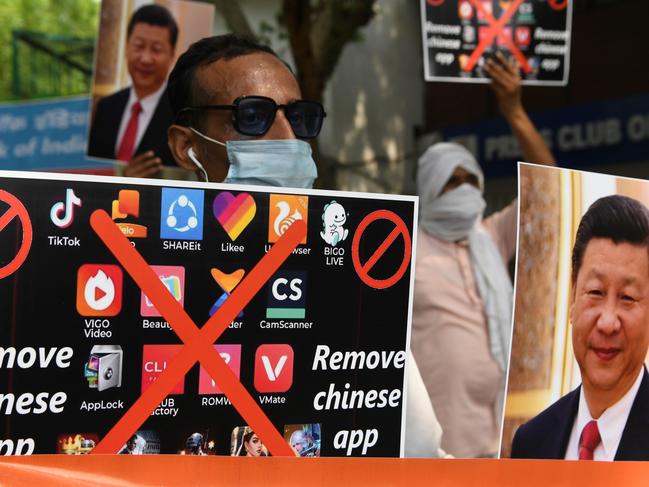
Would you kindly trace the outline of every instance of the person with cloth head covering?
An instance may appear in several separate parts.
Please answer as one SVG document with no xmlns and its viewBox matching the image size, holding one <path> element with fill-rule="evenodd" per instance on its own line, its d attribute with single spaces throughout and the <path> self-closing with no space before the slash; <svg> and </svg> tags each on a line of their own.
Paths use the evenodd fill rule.
<svg viewBox="0 0 649 487">
<path fill-rule="evenodd" d="M 483 220 L 483 212 L 486 205 L 483 198 L 484 176 L 479 164 L 468 150 L 456 143 L 438 143 L 428 148 L 418 161 L 417 187 L 420 203 L 412 339 L 412 349 L 436 413 L 443 429 L 442 449 L 457 457 L 495 456 L 498 448 L 506 371 L 510 345 L 513 289 L 506 266 L 516 247 L 517 200 L 501 211 Z M 554 164 L 554 157 L 522 107 L 520 83 L 517 67 L 499 55 L 499 63 L 490 60 L 487 65 L 500 110 L 509 123 L 528 162 Z"/>
</svg>

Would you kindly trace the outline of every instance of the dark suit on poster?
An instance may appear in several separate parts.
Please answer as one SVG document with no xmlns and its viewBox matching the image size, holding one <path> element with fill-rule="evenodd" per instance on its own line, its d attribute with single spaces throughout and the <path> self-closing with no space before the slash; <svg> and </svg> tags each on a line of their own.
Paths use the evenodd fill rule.
<svg viewBox="0 0 649 487">
<path fill-rule="evenodd" d="M 511 458 L 558 459 L 565 458 L 566 449 L 579 406 L 580 386 L 557 401 L 538 415 L 519 427 L 514 436 L 511 454 Z M 645 368 L 640 386 L 630 411 L 614 460 L 649 460 L 649 375 Z"/>
<path fill-rule="evenodd" d="M 98 102 L 93 120 L 89 138 L 87 155 L 93 157 L 116 159 L 116 147 L 118 133 L 123 114 L 129 99 L 130 88 L 126 88 L 102 99 Z M 173 122 L 173 114 L 166 90 L 162 94 L 148 126 L 145 131 L 140 142 L 134 152 L 134 156 L 151 150 L 161 159 L 163 164 L 169 166 L 177 166 L 169 148 L 167 140 L 167 129 Z"/>
</svg>

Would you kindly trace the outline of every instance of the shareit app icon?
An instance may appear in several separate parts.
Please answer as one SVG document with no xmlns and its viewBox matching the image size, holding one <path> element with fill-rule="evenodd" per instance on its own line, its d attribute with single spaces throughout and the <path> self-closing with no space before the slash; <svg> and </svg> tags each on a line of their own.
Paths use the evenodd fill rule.
<svg viewBox="0 0 649 487">
<path fill-rule="evenodd" d="M 61 228 L 66 228 L 71 225 L 74 219 L 74 206 L 82 207 L 82 200 L 76 196 L 73 189 L 67 187 L 66 192 L 65 201 L 56 203 L 51 207 L 50 216 L 52 223 Z"/>
<path fill-rule="evenodd" d="M 121 268 L 115 265 L 105 264 L 84 264 L 78 269 L 77 278 L 77 288 L 76 307 L 81 316 L 115 316 L 121 311 L 123 274 Z"/>
<path fill-rule="evenodd" d="M 268 304 L 266 314 L 266 318 L 294 318 L 301 319 L 305 318 L 306 278 L 306 272 L 302 271 L 280 271 L 272 277 L 269 283 Z"/>
<path fill-rule="evenodd" d="M 167 367 L 168 365 L 181 350 L 184 345 L 143 345 L 143 352 L 142 379 L 141 391 L 143 393 L 157 378 Z M 169 394 L 184 394 L 184 377 L 176 385 Z"/>
<path fill-rule="evenodd" d="M 156 273 L 164 285 L 175 299 L 179 302 L 181 306 L 184 306 L 185 267 L 179 266 L 151 266 L 152 270 Z M 141 301 L 140 312 L 142 316 L 162 316 L 143 291 L 141 294 Z"/>
<path fill-rule="evenodd" d="M 292 347 L 287 344 L 265 344 L 258 347 L 255 356 L 254 379 L 254 384 L 257 391 L 263 393 L 279 393 L 288 391 L 292 386 L 294 356 Z"/>
<path fill-rule="evenodd" d="M 203 232 L 203 215 L 204 193 L 202 190 L 197 190 L 181 188 L 162 188 L 161 207 L 161 216 L 160 237 L 164 239 L 191 240 L 202 240 Z"/>
<path fill-rule="evenodd" d="M 308 215 L 308 196 L 285 195 L 271 194 L 269 205 L 269 218 L 268 241 L 272 243 L 277 241 L 296 220 L 302 220 L 307 225 Z M 300 244 L 306 244 L 307 238 L 306 233 Z"/>
<path fill-rule="evenodd" d="M 240 377 L 241 355 L 241 345 L 237 344 L 217 344 L 219 345 L 212 345 L 238 379 Z M 210 394 L 222 394 L 223 392 L 215 381 L 206 370 L 201 365 L 200 369 L 199 382 L 199 394 L 203 395 Z"/>
</svg>

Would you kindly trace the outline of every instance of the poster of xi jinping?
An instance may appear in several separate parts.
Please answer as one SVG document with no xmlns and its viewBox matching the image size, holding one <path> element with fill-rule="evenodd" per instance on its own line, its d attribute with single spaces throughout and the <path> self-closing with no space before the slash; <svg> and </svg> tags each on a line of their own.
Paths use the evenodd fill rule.
<svg viewBox="0 0 649 487">
<path fill-rule="evenodd" d="M 150 180 L 106 178 L 99 182 L 87 176 L 0 172 L 0 412 L 0 454 L 91 453 L 269 456 L 399 456 L 403 454 L 404 396 L 413 280 L 412 255 L 416 209 L 415 197 L 253 187 L 177 181 L 166 185 Z"/>
<path fill-rule="evenodd" d="M 510 62 L 518 63 L 523 84 L 565 86 L 568 80 L 572 7 L 572 0 L 421 0 L 421 8 L 424 72 L 426 81 L 440 81 L 486 83 L 490 80 L 485 70 L 486 62 L 501 52 Z"/>
</svg>

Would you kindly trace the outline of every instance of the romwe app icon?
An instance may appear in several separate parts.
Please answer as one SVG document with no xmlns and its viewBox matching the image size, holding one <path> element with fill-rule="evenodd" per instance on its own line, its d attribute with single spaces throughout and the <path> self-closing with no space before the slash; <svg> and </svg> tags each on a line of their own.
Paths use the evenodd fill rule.
<svg viewBox="0 0 649 487">
<path fill-rule="evenodd" d="M 121 268 L 115 265 L 107 264 L 84 264 L 78 269 L 77 278 L 77 288 L 76 307 L 81 316 L 115 316 L 121 311 L 123 276 Z"/>
<path fill-rule="evenodd" d="M 266 318 L 290 318 L 301 319 L 305 318 L 306 284 L 306 271 L 279 271 L 269 282 L 268 306 L 266 313 Z"/>
<path fill-rule="evenodd" d="M 334 200 L 324 206 L 324 210 L 322 215 L 323 225 L 323 229 L 320 233 L 320 235 L 324 241 L 330 245 L 335 246 L 340 242 L 346 239 L 348 235 L 348 229 L 344 228 L 347 218 L 347 214 L 343 206 Z"/>
<path fill-rule="evenodd" d="M 80 198 L 76 196 L 73 189 L 67 188 L 64 202 L 57 202 L 51 207 L 50 214 L 50 218 L 53 224 L 61 228 L 66 228 L 71 225 L 74 219 L 74 208 L 83 206 Z"/>
<path fill-rule="evenodd" d="M 232 241 L 235 241 L 241 233 L 248 225 L 254 217 L 256 212 L 256 205 L 255 201 L 251 195 L 247 193 L 241 193 L 236 196 L 229 192 L 221 192 L 214 198 L 212 206 L 213 215 L 226 232 Z"/>
<path fill-rule="evenodd" d="M 214 303 L 209 310 L 209 315 L 212 316 L 221 306 L 239 283 L 245 274 L 244 269 L 238 269 L 230 273 L 226 273 L 217 268 L 212 268 L 210 271 L 213 278 L 223 291 L 223 292 Z M 239 318 L 243 316 L 243 310 L 238 315 Z"/>
<path fill-rule="evenodd" d="M 237 378 L 237 380 L 240 376 L 241 356 L 241 345 L 237 344 L 218 344 L 213 346 Z M 200 369 L 199 382 L 199 395 L 216 394 L 221 394 L 223 393 L 217 383 L 206 370 L 201 365 Z"/>
<path fill-rule="evenodd" d="M 95 345 L 91 350 L 89 358 L 84 367 L 84 376 L 88 383 L 89 388 L 101 391 L 111 388 L 116 388 L 121 387 L 122 377 L 123 352 L 121 346 L 117 345 Z"/>
<path fill-rule="evenodd" d="M 308 196 L 285 195 L 271 194 L 269 206 L 269 222 L 268 241 L 272 243 L 277 241 L 296 220 L 302 220 L 307 225 L 308 215 Z M 300 243 L 305 244 L 307 240 L 306 234 Z"/>
<path fill-rule="evenodd" d="M 111 216 L 124 235 L 129 238 L 146 238 L 147 234 L 147 227 L 143 225 L 127 222 L 120 222 L 116 221 L 130 217 L 139 218 L 139 209 L 140 195 L 138 191 L 132 190 L 120 190 L 118 194 L 118 199 L 112 201 L 111 212 Z"/>
<path fill-rule="evenodd" d="M 141 393 L 145 391 L 167 367 L 170 362 L 182 349 L 183 345 L 143 345 L 143 352 L 142 377 Z M 169 394 L 183 394 L 184 390 L 184 376 L 176 385 Z"/>
<path fill-rule="evenodd" d="M 279 393 L 288 391 L 292 385 L 294 358 L 293 348 L 287 344 L 263 344 L 258 347 L 255 355 L 254 384 L 257 391 L 263 393 Z"/>
<path fill-rule="evenodd" d="M 156 274 L 167 289 L 177 302 L 184 307 L 184 295 L 185 273 L 185 268 L 181 266 L 151 266 L 151 268 Z M 152 317 L 153 316 L 162 316 L 149 299 L 144 292 L 141 292 L 141 301 L 140 312 L 142 316 Z"/>
<path fill-rule="evenodd" d="M 163 188 L 162 192 L 160 237 L 166 239 L 189 240 L 202 240 L 203 230 L 203 209 L 204 191 L 181 188 Z"/>
</svg>

